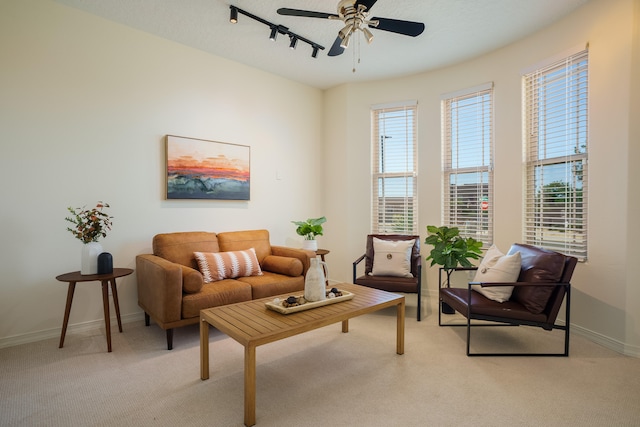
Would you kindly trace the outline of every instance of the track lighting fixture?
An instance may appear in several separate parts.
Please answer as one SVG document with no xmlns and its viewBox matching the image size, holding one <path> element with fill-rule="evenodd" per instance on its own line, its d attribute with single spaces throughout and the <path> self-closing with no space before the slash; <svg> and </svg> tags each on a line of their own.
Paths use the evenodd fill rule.
<svg viewBox="0 0 640 427">
<path fill-rule="evenodd" d="M 236 7 L 232 6 L 230 8 L 230 22 L 234 24 L 237 23 L 238 15 L 238 10 Z"/>
<path fill-rule="evenodd" d="M 312 57 L 316 58 L 319 50 L 323 50 L 326 48 L 318 44 L 290 31 L 287 27 L 272 23 L 230 4 L 230 22 L 234 24 L 238 22 L 238 14 L 240 14 L 248 17 L 270 27 L 270 34 L 269 39 L 272 41 L 276 41 L 278 34 L 288 35 L 290 39 L 290 43 L 289 47 L 295 50 L 298 42 L 299 41 L 306 43 L 312 47 Z"/>
</svg>

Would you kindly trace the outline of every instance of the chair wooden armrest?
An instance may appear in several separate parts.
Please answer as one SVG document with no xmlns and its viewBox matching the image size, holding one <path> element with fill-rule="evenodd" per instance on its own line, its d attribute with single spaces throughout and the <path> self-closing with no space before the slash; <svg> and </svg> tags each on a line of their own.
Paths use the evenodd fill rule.
<svg viewBox="0 0 640 427">
<path fill-rule="evenodd" d="M 356 271 L 357 267 L 358 264 L 363 261 L 366 257 L 366 253 L 362 255 L 353 262 L 353 283 L 355 283 L 357 275 Z"/>
</svg>

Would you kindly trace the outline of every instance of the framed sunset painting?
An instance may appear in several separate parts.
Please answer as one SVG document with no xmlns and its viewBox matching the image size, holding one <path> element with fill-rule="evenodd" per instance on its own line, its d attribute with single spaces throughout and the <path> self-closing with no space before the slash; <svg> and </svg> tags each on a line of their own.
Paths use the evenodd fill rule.
<svg viewBox="0 0 640 427">
<path fill-rule="evenodd" d="M 227 200 L 250 200 L 250 147 L 241 145 L 168 135 L 166 139 L 167 177 L 167 199 L 204 199 Z"/>
</svg>

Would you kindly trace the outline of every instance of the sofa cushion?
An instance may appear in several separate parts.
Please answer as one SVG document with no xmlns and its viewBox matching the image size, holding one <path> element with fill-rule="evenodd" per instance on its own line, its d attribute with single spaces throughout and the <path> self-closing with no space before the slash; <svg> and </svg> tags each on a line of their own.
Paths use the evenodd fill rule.
<svg viewBox="0 0 640 427">
<path fill-rule="evenodd" d="M 261 230 L 236 231 L 228 232 L 222 232 L 217 234 L 219 245 L 221 251 L 235 251 L 246 250 L 250 248 L 254 248 L 258 261 L 261 263 L 265 257 L 272 254 L 269 234 L 268 230 Z"/>
<path fill-rule="evenodd" d="M 301 295 L 304 290 L 304 284 L 305 280 L 304 276 L 299 276 L 293 277 L 272 272 L 264 271 L 262 275 L 257 276 L 240 277 L 234 280 L 250 285 L 252 294 L 252 299 L 264 298 L 282 294 L 297 295 Z"/>
<path fill-rule="evenodd" d="M 185 294 L 182 299 L 181 306 L 183 319 L 196 318 L 200 315 L 200 310 L 209 308 L 251 300 L 252 296 L 251 285 L 232 279 L 226 279 L 221 281 L 205 284 L 199 293 L 191 294 Z"/>
<path fill-rule="evenodd" d="M 473 281 L 483 283 L 491 282 L 502 283 L 515 282 L 518 278 L 521 268 L 521 256 L 519 251 L 509 255 L 505 255 L 498 249 L 496 245 L 492 245 L 487 251 L 479 266 Z M 472 285 L 473 290 L 483 295 L 487 298 L 502 303 L 508 301 L 512 294 L 514 286 L 505 286 L 483 287 L 479 285 Z"/>
<path fill-rule="evenodd" d="M 299 259 L 295 258 L 271 255 L 265 257 L 262 263 L 262 269 L 268 271 L 293 277 L 302 275 L 303 271 L 303 264 Z"/>
<path fill-rule="evenodd" d="M 196 259 L 200 270 L 204 278 L 204 282 L 208 283 L 225 279 L 247 276 L 261 275 L 262 273 L 255 251 L 252 247 L 247 250 L 241 251 L 215 252 L 213 253 L 193 252 Z"/>
<path fill-rule="evenodd" d="M 198 271 L 189 267 L 181 266 L 182 272 L 182 279 L 183 291 L 186 293 L 195 293 L 199 292 L 202 288 L 204 284 L 204 279 L 202 274 Z"/>
<path fill-rule="evenodd" d="M 381 276 L 412 277 L 411 270 L 411 253 L 415 240 L 397 240 L 399 241 L 384 240 L 373 237 L 374 255 L 374 260 L 371 274 L 374 276 Z"/>
<path fill-rule="evenodd" d="M 560 253 L 532 246 L 520 244 L 513 244 L 508 254 L 511 254 L 517 251 L 521 252 L 522 266 L 520 275 L 518 279 L 519 282 L 557 282 L 561 279 L 564 268 L 565 256 Z M 520 303 L 533 313 L 536 314 L 543 312 L 554 289 L 554 286 L 520 286 L 515 289 L 511 298 Z"/>
<path fill-rule="evenodd" d="M 217 252 L 220 250 L 216 233 L 208 232 L 176 232 L 155 235 L 152 242 L 153 248 L 153 254 L 178 264 L 197 269 L 198 267 L 193 254 L 195 251 L 206 252 Z"/>
</svg>

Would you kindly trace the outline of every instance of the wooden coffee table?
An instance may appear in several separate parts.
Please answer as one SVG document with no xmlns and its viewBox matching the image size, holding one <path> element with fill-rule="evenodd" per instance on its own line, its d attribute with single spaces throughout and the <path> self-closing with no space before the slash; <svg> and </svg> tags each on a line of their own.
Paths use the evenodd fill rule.
<svg viewBox="0 0 640 427">
<path fill-rule="evenodd" d="M 282 314 L 266 308 L 264 303 L 273 299 L 273 297 L 217 307 L 201 311 L 200 334 L 201 380 L 209 379 L 209 325 L 213 326 L 245 347 L 244 372 L 244 423 L 247 427 L 255 425 L 256 381 L 256 347 L 342 321 L 342 332 L 348 332 L 348 319 L 393 306 L 397 306 L 396 354 L 404 354 L 404 346 L 405 296 L 358 285 L 343 283 L 334 286 L 340 290 L 345 290 L 354 294 L 353 299 L 290 314 Z M 290 295 L 281 295 L 281 300 Z"/>
</svg>

